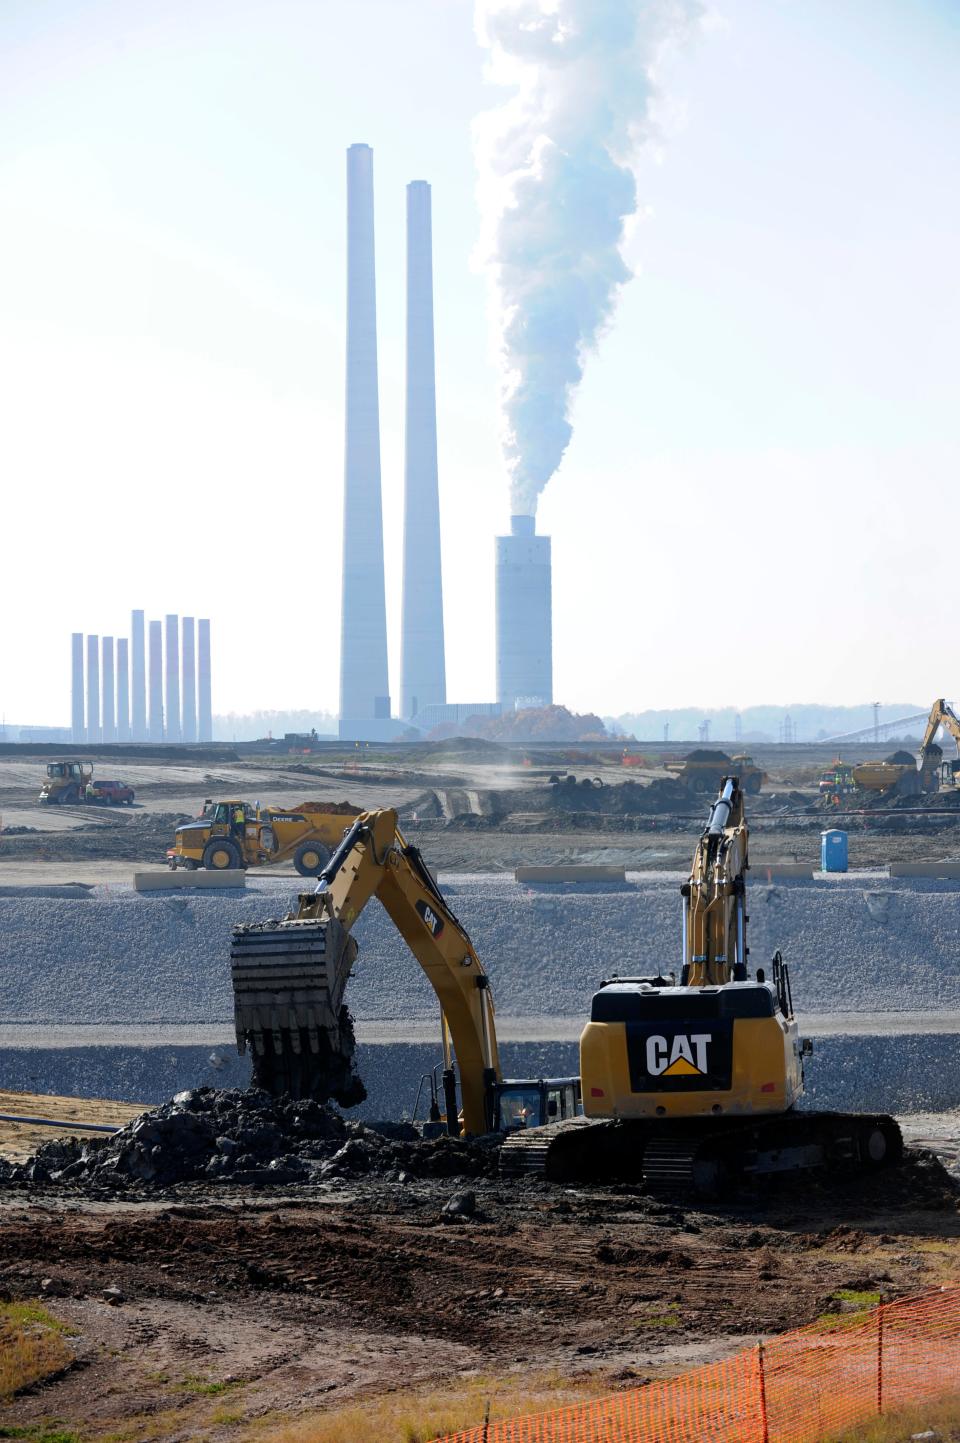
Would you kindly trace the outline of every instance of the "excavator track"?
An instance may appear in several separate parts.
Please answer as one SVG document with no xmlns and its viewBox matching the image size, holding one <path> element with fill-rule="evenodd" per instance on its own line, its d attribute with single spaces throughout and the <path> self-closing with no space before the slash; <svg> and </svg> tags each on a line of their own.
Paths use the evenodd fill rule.
<svg viewBox="0 0 960 1443">
<path fill-rule="evenodd" d="M 694 1119 L 686 1123 L 626 1122 L 580 1119 L 509 1137 L 501 1152 L 501 1172 L 510 1175 L 539 1175 L 558 1182 L 639 1182 L 652 1192 L 709 1196 L 761 1185 L 765 1179 L 797 1173 L 846 1174 L 866 1173 L 897 1164 L 902 1158 L 902 1137 L 896 1120 L 888 1115 L 797 1112 L 761 1119 Z"/>
</svg>

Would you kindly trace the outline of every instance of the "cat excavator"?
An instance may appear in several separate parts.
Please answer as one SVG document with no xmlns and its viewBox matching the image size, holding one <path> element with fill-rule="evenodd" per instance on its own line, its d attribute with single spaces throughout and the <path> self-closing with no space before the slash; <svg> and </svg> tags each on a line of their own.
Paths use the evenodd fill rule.
<svg viewBox="0 0 960 1443">
<path fill-rule="evenodd" d="M 417 848 L 407 843 L 398 828 L 396 811 L 384 809 L 358 815 L 321 873 L 315 892 L 301 894 L 296 912 L 283 920 L 237 926 L 233 933 L 231 960 L 238 1049 L 252 1051 L 254 1083 L 275 1095 L 335 1100 L 348 1107 L 366 1095 L 353 1063 L 355 1040 L 343 994 L 358 951 L 350 930 L 371 898 L 378 898 L 431 983 L 441 1007 L 442 1084 L 445 1112 L 438 1115 L 450 1133 L 483 1134 L 513 1128 L 524 1129 L 575 1117 L 579 1110 L 579 1078 L 502 1079 L 490 983 L 468 934 L 450 908 Z M 461 1078 L 458 1097 L 454 1059 Z"/>
<path fill-rule="evenodd" d="M 651 976 L 612 976 L 597 990 L 579 1043 L 584 1108 L 589 1125 L 572 1128 L 547 1127 L 539 1138 L 508 1138 L 502 1159 L 510 1171 L 542 1171 L 556 1180 L 616 1178 L 642 1181 L 650 1186 L 713 1192 L 765 1175 L 811 1169 L 868 1170 L 897 1161 L 903 1152 L 900 1130 L 892 1116 L 802 1111 L 804 1058 L 814 1050 L 798 1033 L 788 968 L 779 951 L 751 976 L 747 943 L 746 876 L 748 869 L 748 833 L 742 792 L 737 777 L 725 777 L 696 848 L 689 880 L 682 885 L 682 933 L 679 977 L 661 967 Z"/>
<path fill-rule="evenodd" d="M 446 902 L 417 849 L 404 842 L 393 809 L 363 813 L 352 823 L 312 892 L 301 895 L 296 913 L 286 919 L 235 927 L 231 952 L 238 1047 L 253 1053 L 253 1081 L 272 1093 L 356 1103 L 365 1095 L 353 1067 L 354 1037 L 343 995 L 358 948 L 349 931 L 369 900 L 377 896 L 427 976 L 440 1002 L 446 1127 L 451 1133 L 505 1131 L 500 1167 L 507 1173 L 541 1172 L 556 1180 L 638 1180 L 654 1186 L 711 1192 L 760 1175 L 810 1169 L 871 1169 L 897 1161 L 903 1148 L 898 1125 L 890 1116 L 802 1111 L 804 1058 L 813 1048 L 799 1037 L 787 967 L 778 951 L 769 967 L 750 974 L 746 903 L 748 832 L 739 780 L 727 776 L 697 845 L 689 879 L 683 886 L 680 978 L 660 966 L 650 976 L 611 976 L 596 991 L 580 1041 L 581 1078 L 505 1081 L 501 1075 L 491 988 L 471 940 Z"/>
</svg>

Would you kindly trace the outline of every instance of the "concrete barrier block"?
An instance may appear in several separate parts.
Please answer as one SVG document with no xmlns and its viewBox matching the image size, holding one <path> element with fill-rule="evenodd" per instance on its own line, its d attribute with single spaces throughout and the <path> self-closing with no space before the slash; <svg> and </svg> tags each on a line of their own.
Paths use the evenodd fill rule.
<svg viewBox="0 0 960 1443">
<path fill-rule="evenodd" d="M 791 878 L 800 879 L 813 879 L 813 863 L 781 863 L 775 864 L 753 863 L 750 869 L 750 879 L 757 881 L 766 881 Z"/>
<path fill-rule="evenodd" d="M 938 861 L 917 861 L 915 862 L 891 862 L 889 866 L 889 876 L 894 877 L 958 878 L 960 878 L 960 862 Z"/>
<path fill-rule="evenodd" d="M 223 871 L 189 870 L 177 868 L 146 872 L 135 872 L 133 880 L 134 887 L 137 892 L 197 889 L 245 889 L 246 873 L 241 869 L 230 869 Z"/>
<path fill-rule="evenodd" d="M 533 865 L 518 866 L 515 870 L 515 881 L 520 882 L 556 883 L 569 882 L 625 882 L 625 867 L 616 865 L 558 864 L 537 866 Z"/>
</svg>

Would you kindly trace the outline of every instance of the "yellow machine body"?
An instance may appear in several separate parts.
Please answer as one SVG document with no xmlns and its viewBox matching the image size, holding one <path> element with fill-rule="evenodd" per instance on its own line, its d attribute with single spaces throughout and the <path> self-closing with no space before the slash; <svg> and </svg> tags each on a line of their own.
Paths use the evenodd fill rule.
<svg viewBox="0 0 960 1443">
<path fill-rule="evenodd" d="M 738 1017 L 718 1014 L 715 1018 L 692 1015 L 693 1002 L 709 1002 L 714 989 L 702 989 L 699 999 L 687 999 L 688 988 L 651 989 L 650 993 L 624 997 L 613 984 L 596 996 L 594 1010 L 627 1010 L 643 1014 L 644 1021 L 589 1021 L 580 1036 L 580 1054 L 584 1113 L 596 1118 L 641 1119 L 740 1116 L 785 1112 L 802 1096 L 803 1086 L 798 1026 L 779 1013 L 772 985 L 728 983 L 723 1001 L 735 1001 L 738 994 L 762 1005 L 761 988 L 769 993 L 770 1017 Z M 673 1016 L 658 1020 L 657 1011 L 669 1011 Z M 692 1010 L 685 1018 L 681 1010 L 686 1003 Z"/>
<path fill-rule="evenodd" d="M 200 819 L 179 827 L 167 856 L 170 866 L 204 867 L 213 871 L 278 864 L 292 859 L 298 872 L 305 876 L 318 876 L 358 812 L 339 804 L 309 803 L 288 811 L 237 800 L 208 802 Z"/>
<path fill-rule="evenodd" d="M 92 762 L 69 759 L 55 761 L 47 764 L 46 777 L 39 795 L 39 803 L 44 804 L 70 804 L 84 801 L 86 787 L 93 774 L 93 766 Z"/>
</svg>

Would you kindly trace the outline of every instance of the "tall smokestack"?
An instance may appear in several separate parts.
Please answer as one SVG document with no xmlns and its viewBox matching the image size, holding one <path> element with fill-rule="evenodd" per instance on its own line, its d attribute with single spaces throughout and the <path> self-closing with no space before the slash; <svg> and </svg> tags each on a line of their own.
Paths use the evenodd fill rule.
<svg viewBox="0 0 960 1443">
<path fill-rule="evenodd" d="M 432 261 L 431 187 L 424 181 L 412 181 L 407 188 L 407 281 L 405 475 L 401 677 L 401 716 L 410 719 L 424 706 L 446 702 L 446 694 L 438 478 Z"/>
<path fill-rule="evenodd" d="M 117 724 L 116 735 L 119 742 L 125 743 L 130 741 L 129 678 L 129 644 L 127 638 L 117 638 L 117 669 L 116 678 Z"/>
<path fill-rule="evenodd" d="M 114 637 L 105 635 L 101 642 L 101 693 L 102 699 L 101 722 L 102 741 L 106 743 L 116 742 L 116 713 L 114 663 Z"/>
<path fill-rule="evenodd" d="M 497 699 L 505 711 L 520 705 L 547 705 L 552 703 L 552 634 L 551 547 L 550 538 L 536 535 L 534 517 L 515 514 L 511 519 L 511 536 L 496 538 L 496 645 Z"/>
<path fill-rule="evenodd" d="M 212 713 L 210 619 L 199 619 L 198 624 L 197 646 L 198 650 L 198 738 L 201 743 L 213 741 Z"/>
<path fill-rule="evenodd" d="M 167 614 L 165 620 L 165 740 L 172 743 L 179 743 L 181 739 L 180 710 L 179 651 L 179 617 L 174 614 Z"/>
<path fill-rule="evenodd" d="M 99 653 L 99 638 L 95 635 L 87 635 L 87 713 L 86 742 L 95 744 L 101 741 L 100 704 Z"/>
<path fill-rule="evenodd" d="M 85 739 L 84 700 L 84 674 L 83 633 L 73 633 L 71 639 L 71 738 L 74 743 L 83 743 Z"/>
<path fill-rule="evenodd" d="M 196 668 L 195 655 L 195 623 L 193 617 L 184 617 L 182 623 L 182 644 L 181 663 L 182 685 L 181 697 L 182 713 L 182 739 L 184 743 L 195 743 L 197 739 Z"/>
<path fill-rule="evenodd" d="M 374 244 L 373 151 L 366 144 L 354 144 L 347 150 L 347 333 L 345 466 L 340 681 L 340 723 L 355 719 L 390 718 L 385 601 L 381 490 Z"/>
<path fill-rule="evenodd" d="M 162 742 L 164 733 L 163 716 L 163 670 L 162 647 L 162 623 L 158 620 L 150 620 L 149 628 L 149 742 Z"/>
<path fill-rule="evenodd" d="M 144 610 L 133 610 L 131 616 L 132 672 L 132 689 L 131 734 L 133 742 L 145 742 L 147 737 L 146 680 L 144 620 Z"/>
</svg>

